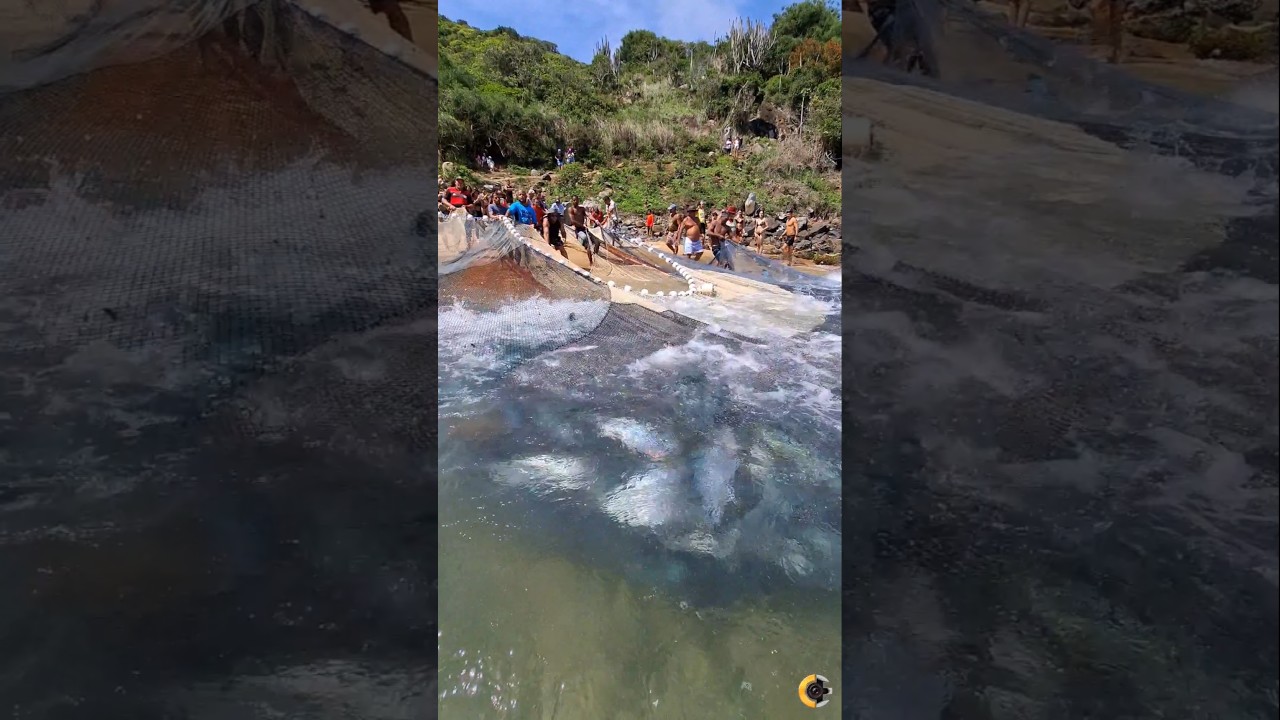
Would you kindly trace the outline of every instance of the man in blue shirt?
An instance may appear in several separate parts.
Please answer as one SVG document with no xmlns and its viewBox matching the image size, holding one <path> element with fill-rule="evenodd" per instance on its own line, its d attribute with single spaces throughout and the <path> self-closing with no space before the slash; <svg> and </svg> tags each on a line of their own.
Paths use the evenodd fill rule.
<svg viewBox="0 0 1280 720">
<path fill-rule="evenodd" d="M 507 209 L 507 216 L 512 218 L 514 222 L 534 226 L 537 224 L 536 212 L 526 204 L 527 196 L 525 193 L 520 193 Z"/>
</svg>

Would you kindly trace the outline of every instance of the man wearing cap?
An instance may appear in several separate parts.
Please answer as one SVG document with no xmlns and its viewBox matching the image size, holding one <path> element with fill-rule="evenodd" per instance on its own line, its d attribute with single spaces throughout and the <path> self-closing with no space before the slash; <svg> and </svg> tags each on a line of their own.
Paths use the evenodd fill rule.
<svg viewBox="0 0 1280 720">
<path fill-rule="evenodd" d="M 546 210 L 541 229 L 543 238 L 566 259 L 569 257 L 565 245 L 567 234 L 562 221 L 562 217 L 558 201 Z"/>
<path fill-rule="evenodd" d="M 702 229 L 696 218 L 696 208 L 691 206 L 683 218 L 680 227 L 682 232 L 684 253 L 687 258 L 695 261 L 700 260 L 703 254 Z"/>
</svg>

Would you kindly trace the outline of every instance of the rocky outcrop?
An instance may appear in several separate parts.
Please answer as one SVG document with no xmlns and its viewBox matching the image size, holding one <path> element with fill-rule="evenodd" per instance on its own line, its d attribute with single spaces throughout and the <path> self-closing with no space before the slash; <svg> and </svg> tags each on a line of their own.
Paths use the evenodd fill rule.
<svg viewBox="0 0 1280 720">
<path fill-rule="evenodd" d="M 1126 14 L 1125 29 L 1134 36 L 1165 42 L 1189 44 L 1198 56 L 1245 60 L 1260 59 L 1268 54 L 1269 37 L 1274 35 L 1275 22 L 1274 12 L 1266 13 L 1259 0 L 1130 0 Z M 1243 24 L 1250 27 L 1234 27 Z"/>
</svg>

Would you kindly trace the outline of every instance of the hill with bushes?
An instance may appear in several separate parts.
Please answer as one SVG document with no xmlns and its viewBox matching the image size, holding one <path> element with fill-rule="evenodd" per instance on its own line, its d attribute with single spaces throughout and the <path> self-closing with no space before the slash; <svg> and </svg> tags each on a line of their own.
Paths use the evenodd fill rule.
<svg viewBox="0 0 1280 720">
<path fill-rule="evenodd" d="M 839 189 L 841 57 L 840 12 L 832 2 L 805 0 L 783 8 L 768 24 L 736 20 L 726 35 L 713 42 L 685 42 L 664 38 L 644 29 L 626 32 L 616 48 L 601 40 L 590 64 L 560 54 L 554 44 L 501 27 L 486 31 L 440 16 L 439 21 L 440 81 L 439 132 L 441 159 L 473 167 L 476 155 L 487 154 L 508 171 L 552 169 L 557 148 L 574 147 L 580 166 L 555 175 L 557 190 L 588 195 L 608 183 L 624 213 L 700 199 L 715 203 L 740 202 L 749 191 L 770 211 L 794 207 L 825 215 L 839 213 Z M 744 138 L 742 151 L 729 156 L 720 151 L 725 131 Z"/>
</svg>

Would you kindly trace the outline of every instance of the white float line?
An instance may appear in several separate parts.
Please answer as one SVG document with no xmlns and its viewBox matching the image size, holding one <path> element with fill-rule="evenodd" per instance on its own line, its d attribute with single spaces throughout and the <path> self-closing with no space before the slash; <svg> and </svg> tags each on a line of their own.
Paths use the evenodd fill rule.
<svg viewBox="0 0 1280 720">
<path fill-rule="evenodd" d="M 613 288 L 617 288 L 616 281 L 606 280 L 574 265 L 562 255 L 545 250 L 521 235 L 510 218 L 505 216 L 500 219 L 510 232 L 514 235 L 527 247 L 537 253 L 596 283 Z M 689 296 L 696 294 L 711 294 L 715 288 L 709 283 L 703 283 L 700 288 L 695 280 L 687 270 L 659 254 L 662 259 L 670 264 L 687 283 L 689 289 L 685 291 L 657 291 L 652 294 L 656 297 L 670 296 L 672 297 Z M 643 288 L 636 290 L 629 285 L 624 285 L 621 289 L 627 292 L 633 292 L 643 296 L 650 295 L 649 289 Z"/>
<path fill-rule="evenodd" d="M 678 263 L 672 258 L 664 254 L 647 244 L 642 244 L 639 246 L 656 255 L 661 259 L 672 267 L 688 284 L 690 289 L 689 293 L 704 294 L 714 294 L 714 286 L 710 283 L 704 282 L 699 285 L 690 271 Z"/>
</svg>

